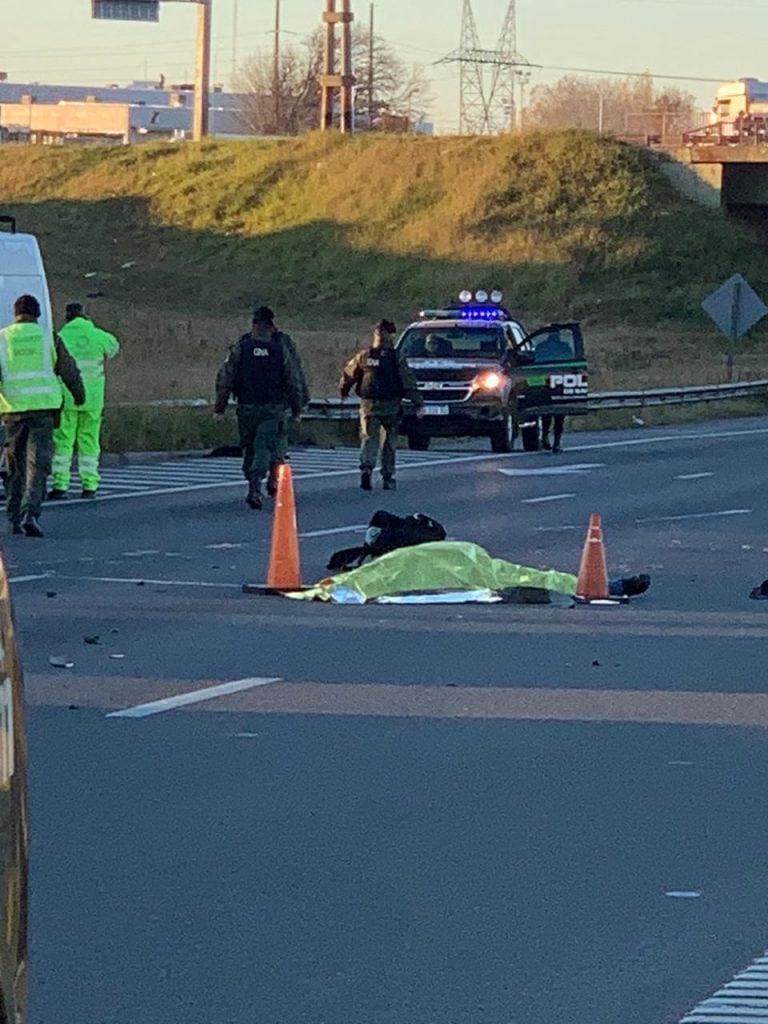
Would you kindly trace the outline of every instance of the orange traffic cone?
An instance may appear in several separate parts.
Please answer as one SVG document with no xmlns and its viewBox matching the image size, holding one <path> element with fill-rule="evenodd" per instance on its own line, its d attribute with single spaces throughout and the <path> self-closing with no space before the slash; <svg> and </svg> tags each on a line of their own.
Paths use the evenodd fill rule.
<svg viewBox="0 0 768 1024">
<path fill-rule="evenodd" d="M 609 585 L 605 549 L 603 539 L 601 517 L 597 514 L 591 514 L 589 528 L 582 555 L 577 584 L 576 595 L 581 601 L 603 601 L 609 599 Z"/>
<path fill-rule="evenodd" d="M 293 488 L 291 466 L 283 462 L 278 469 L 278 479 L 272 530 L 270 559 L 266 585 L 245 584 L 242 590 L 247 593 L 277 593 L 302 589 L 301 579 L 295 498 Z"/>
</svg>

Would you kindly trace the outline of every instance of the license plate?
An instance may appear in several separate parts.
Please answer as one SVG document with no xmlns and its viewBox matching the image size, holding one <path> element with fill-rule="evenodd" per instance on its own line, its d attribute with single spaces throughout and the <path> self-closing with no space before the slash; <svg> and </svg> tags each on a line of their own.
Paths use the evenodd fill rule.
<svg viewBox="0 0 768 1024">
<path fill-rule="evenodd" d="M 441 404 L 425 403 L 424 410 L 426 415 L 449 415 L 449 405 L 445 404 Z"/>
</svg>

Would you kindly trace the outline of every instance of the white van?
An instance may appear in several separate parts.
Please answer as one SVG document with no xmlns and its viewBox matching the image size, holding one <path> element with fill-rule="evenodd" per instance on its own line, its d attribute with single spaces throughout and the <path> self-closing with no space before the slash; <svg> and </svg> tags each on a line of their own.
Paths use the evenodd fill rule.
<svg viewBox="0 0 768 1024">
<path fill-rule="evenodd" d="M 34 235 L 16 232 L 16 218 L 0 214 L 0 330 L 14 321 L 13 303 L 20 295 L 29 294 L 37 298 L 41 308 L 40 324 L 46 332 L 53 332 L 52 310 L 46 274 L 37 239 Z M 1 230 L 6 227 L 10 230 Z"/>
</svg>

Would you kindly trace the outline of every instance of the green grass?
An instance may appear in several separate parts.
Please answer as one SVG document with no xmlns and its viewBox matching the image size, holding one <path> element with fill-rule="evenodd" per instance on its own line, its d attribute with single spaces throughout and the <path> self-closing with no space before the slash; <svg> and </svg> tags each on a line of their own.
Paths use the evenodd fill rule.
<svg viewBox="0 0 768 1024">
<path fill-rule="evenodd" d="M 41 238 L 58 321 L 66 302 L 99 292 L 87 302 L 95 318 L 121 335 L 125 350 L 109 373 L 112 400 L 211 396 L 215 371 L 255 303 L 269 302 L 302 350 L 315 396 L 334 394 L 340 365 L 366 339 L 370 323 L 386 314 L 403 325 L 422 305 L 444 301 L 463 287 L 484 285 L 504 288 L 510 305 L 529 327 L 557 318 L 579 318 L 584 324 L 595 390 L 707 383 L 722 380 L 725 342 L 700 308 L 702 298 L 737 270 L 768 298 L 768 254 L 756 234 L 677 194 L 646 151 L 586 132 L 562 131 L 483 139 L 319 135 L 276 141 L 87 148 L 4 146 L 0 172 L 0 208 Z M 742 377 L 766 377 L 764 350 L 768 324 L 740 346 L 737 367 Z"/>
</svg>

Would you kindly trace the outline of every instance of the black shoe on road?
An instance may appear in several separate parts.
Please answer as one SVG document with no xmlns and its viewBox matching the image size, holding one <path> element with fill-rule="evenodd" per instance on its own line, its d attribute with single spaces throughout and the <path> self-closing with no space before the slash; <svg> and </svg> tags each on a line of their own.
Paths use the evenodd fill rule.
<svg viewBox="0 0 768 1024">
<path fill-rule="evenodd" d="M 257 479 L 249 482 L 249 486 L 246 498 L 246 502 L 249 507 L 254 510 L 261 510 L 263 506 L 263 502 L 260 490 L 260 483 Z"/>
<path fill-rule="evenodd" d="M 12 534 L 17 535 L 22 535 L 24 532 L 20 520 L 14 520 L 11 524 L 11 530 Z"/>
<path fill-rule="evenodd" d="M 91 489 L 83 489 L 81 493 L 81 499 L 96 499 L 96 491 Z"/>
<path fill-rule="evenodd" d="M 30 515 L 26 516 L 21 525 L 24 534 L 29 537 L 42 538 L 44 534 L 40 526 L 36 517 Z"/>
<path fill-rule="evenodd" d="M 54 488 L 49 491 L 47 496 L 48 500 L 57 501 L 63 500 L 67 499 L 68 495 L 66 490 L 58 488 Z"/>
<path fill-rule="evenodd" d="M 396 482 L 395 478 L 391 477 L 384 477 L 383 480 L 383 490 L 396 490 Z"/>
<path fill-rule="evenodd" d="M 560 444 L 556 443 L 552 448 L 552 453 L 555 454 L 559 454 L 562 452 L 562 448 Z"/>
<path fill-rule="evenodd" d="M 544 438 L 541 443 L 542 449 L 545 450 L 550 451 L 552 450 L 552 446 L 548 439 Z"/>
<path fill-rule="evenodd" d="M 364 491 L 372 491 L 371 472 L 370 470 L 362 470 L 360 480 L 360 488 Z"/>
</svg>

